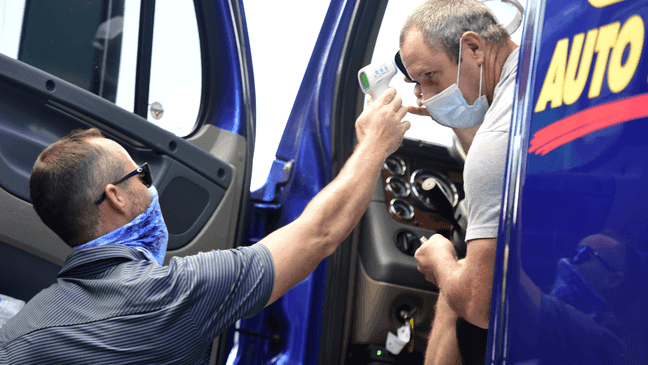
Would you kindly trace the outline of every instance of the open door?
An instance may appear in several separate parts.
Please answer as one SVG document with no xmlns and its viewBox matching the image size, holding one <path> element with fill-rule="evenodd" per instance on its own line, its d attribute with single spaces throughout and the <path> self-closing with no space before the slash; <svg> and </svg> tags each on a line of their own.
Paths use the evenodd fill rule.
<svg viewBox="0 0 648 365">
<path fill-rule="evenodd" d="M 648 143 L 648 117 L 647 52 L 645 39 L 648 8 L 647 2 L 581 0 L 567 3 L 540 1 L 530 3 L 525 24 L 509 149 L 498 241 L 489 331 L 488 362 L 492 364 L 568 363 L 573 364 L 648 364 L 648 279 L 648 222 L 645 218 L 648 198 L 645 182 L 648 177 Z M 589 294 L 585 301 L 577 292 Z M 577 83 L 574 73 L 578 69 Z"/>
<path fill-rule="evenodd" d="M 75 1 L 42 2 L 23 0 L 3 5 L 3 25 L 0 29 L 0 202 L 0 293 L 26 301 L 53 282 L 71 249 L 41 222 L 31 205 L 28 184 L 33 164 L 42 150 L 74 129 L 95 127 L 125 147 L 138 163 L 148 162 L 152 169 L 169 235 L 167 258 L 209 250 L 234 247 L 242 241 L 243 221 L 248 206 L 251 163 L 254 140 L 254 97 L 244 16 L 238 1 L 203 1 L 174 3 L 149 1 L 103 0 L 87 1 L 82 5 Z"/>
<path fill-rule="evenodd" d="M 372 344 L 384 346 L 388 331 L 395 332 L 400 324 L 398 315 L 401 310 L 416 308 L 416 349 L 420 354 L 430 327 L 430 320 L 437 294 L 434 287 L 418 272 L 411 248 L 409 253 L 399 250 L 397 234 L 404 231 L 426 236 L 438 231 L 450 235 L 453 228 L 444 220 L 429 213 L 430 225 L 418 226 L 402 220 L 390 212 L 388 196 L 385 189 L 385 180 L 390 174 L 386 167 L 381 179 L 377 181 L 375 195 L 361 224 L 315 272 L 254 318 L 239 321 L 230 333 L 228 364 L 255 364 L 276 363 L 299 364 L 362 364 L 365 359 L 349 358 L 354 350 Z M 330 4 L 266 184 L 252 194 L 253 208 L 250 212 L 245 239 L 249 243 L 257 242 L 270 232 L 292 221 L 301 214 L 306 205 L 340 170 L 353 151 L 355 144 L 355 121 L 364 107 L 364 98 L 357 81 L 357 71 L 370 62 L 379 29 L 388 1 L 352 1 L 332 0 Z M 459 204 L 463 197 L 461 172 L 463 159 L 450 138 L 450 145 L 442 146 L 409 139 L 397 153 L 406 157 L 414 170 L 430 167 L 442 172 L 455 198 L 454 204 Z M 391 58 L 398 49 L 397 42 L 392 45 Z M 400 27 L 391 29 L 397 37 Z"/>
</svg>

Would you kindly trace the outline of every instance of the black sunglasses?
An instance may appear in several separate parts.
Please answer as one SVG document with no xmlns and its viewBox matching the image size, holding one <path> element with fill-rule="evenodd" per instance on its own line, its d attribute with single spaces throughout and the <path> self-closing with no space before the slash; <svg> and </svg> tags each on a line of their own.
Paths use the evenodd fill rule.
<svg viewBox="0 0 648 365">
<path fill-rule="evenodd" d="M 148 163 L 145 163 L 129 173 L 112 183 L 114 186 L 130 178 L 135 176 L 139 176 L 140 180 L 146 187 L 150 187 L 153 183 L 153 179 L 151 171 Z M 101 204 L 105 200 L 106 196 L 105 190 L 100 197 L 96 199 L 95 204 Z"/>
<path fill-rule="evenodd" d="M 614 272 L 619 272 L 616 268 L 603 259 L 598 253 L 588 246 L 583 246 L 577 250 L 574 256 L 570 259 L 570 263 L 575 264 L 579 264 L 591 260 L 593 256 L 597 258 L 609 271 Z"/>
</svg>

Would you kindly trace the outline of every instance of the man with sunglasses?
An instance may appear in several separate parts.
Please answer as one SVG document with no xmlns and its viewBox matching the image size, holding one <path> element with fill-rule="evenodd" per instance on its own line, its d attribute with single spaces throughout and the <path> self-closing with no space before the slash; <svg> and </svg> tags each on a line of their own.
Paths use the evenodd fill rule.
<svg viewBox="0 0 648 365">
<path fill-rule="evenodd" d="M 30 182 L 30 192 L 34 208 L 43 221 L 73 249 L 58 277 L 57 283 L 37 295 L 0 330 L 0 364 L 71 364 L 82 363 L 113 364 L 208 363 L 212 341 L 238 319 L 253 316 L 311 273 L 323 259 L 332 253 L 359 221 L 371 198 L 384 160 L 398 148 L 410 123 L 401 119 L 407 114 L 393 87 L 367 106 L 356 122 L 358 145 L 338 176 L 311 201 L 298 219 L 270 234 L 255 245 L 229 250 L 211 251 L 185 257 L 173 257 L 167 267 L 161 265 L 165 256 L 168 235 L 148 164 L 138 165 L 118 143 L 103 137 L 98 130 L 76 131 L 45 149 L 35 163 Z"/>
<path fill-rule="evenodd" d="M 625 357 L 627 346 L 617 315 L 624 314 L 625 310 L 633 301 L 633 287 L 629 284 L 641 270 L 641 261 L 636 250 L 616 237 L 609 230 L 585 238 L 579 243 L 574 254 L 569 258 L 563 258 L 557 262 L 555 280 L 549 294 L 544 294 L 525 272 L 521 271 L 521 286 L 519 290 L 521 300 L 519 312 L 512 313 L 512 320 L 525 321 L 529 324 L 528 328 L 537 328 L 538 332 L 528 331 L 521 331 L 515 335 L 529 348 L 517 346 L 514 356 L 519 359 L 536 359 L 536 364 L 574 364 L 601 365 L 633 363 L 634 359 Z"/>
</svg>

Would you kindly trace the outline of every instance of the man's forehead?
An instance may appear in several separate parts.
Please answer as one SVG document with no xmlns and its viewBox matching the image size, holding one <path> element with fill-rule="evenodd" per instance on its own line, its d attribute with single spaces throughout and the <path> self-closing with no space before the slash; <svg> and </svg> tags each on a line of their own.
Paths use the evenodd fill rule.
<svg viewBox="0 0 648 365">
<path fill-rule="evenodd" d="M 403 63 L 407 68 L 420 61 L 429 62 L 433 62 L 437 59 L 445 57 L 448 58 L 443 48 L 435 44 L 431 45 L 426 42 L 423 32 L 418 26 L 412 26 L 407 33 L 401 49 L 400 48 Z"/>
</svg>

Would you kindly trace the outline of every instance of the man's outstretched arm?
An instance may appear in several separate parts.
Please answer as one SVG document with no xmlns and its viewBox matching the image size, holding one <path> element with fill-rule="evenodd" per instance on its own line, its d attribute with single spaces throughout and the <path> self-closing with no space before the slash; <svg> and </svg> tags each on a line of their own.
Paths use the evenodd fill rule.
<svg viewBox="0 0 648 365">
<path fill-rule="evenodd" d="M 312 200 L 298 219 L 267 236 L 259 242 L 269 248 L 275 267 L 275 277 L 273 290 L 268 305 L 281 297 L 285 292 L 308 276 L 324 258 L 333 253 L 339 244 L 347 237 L 363 215 L 371 198 L 384 160 L 400 146 L 405 132 L 410 126 L 409 122 L 400 122 L 406 113 L 406 108 L 402 107 L 402 100 L 395 96 L 396 90 L 391 87 L 375 101 L 370 103 L 355 123 L 358 143 L 354 152 L 336 178 L 318 194 Z"/>
</svg>

